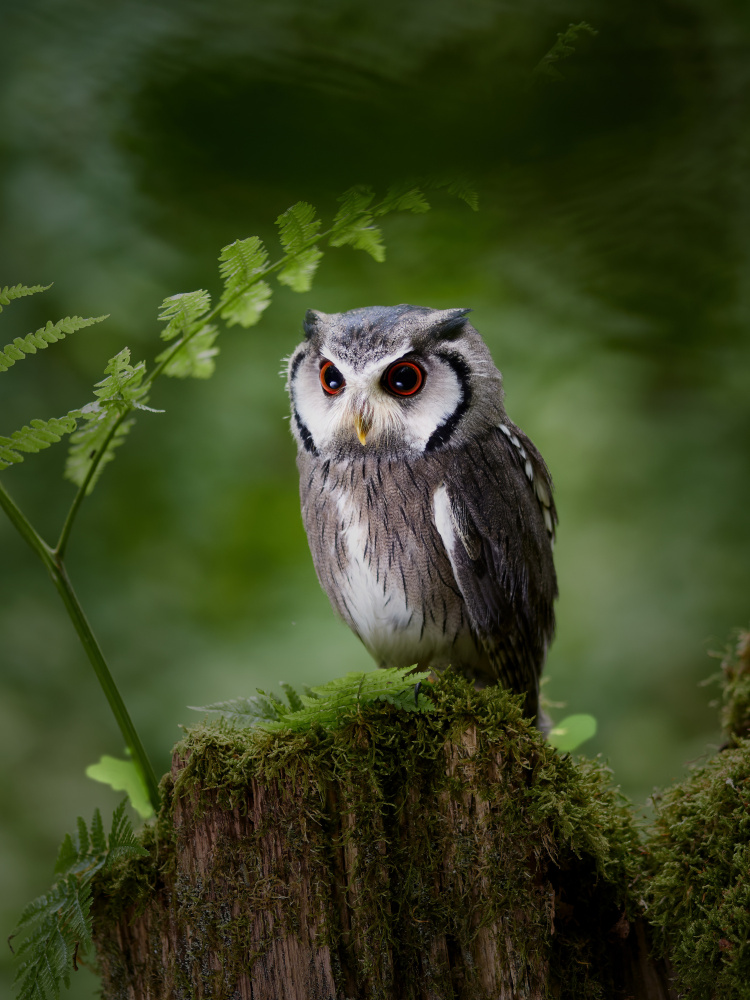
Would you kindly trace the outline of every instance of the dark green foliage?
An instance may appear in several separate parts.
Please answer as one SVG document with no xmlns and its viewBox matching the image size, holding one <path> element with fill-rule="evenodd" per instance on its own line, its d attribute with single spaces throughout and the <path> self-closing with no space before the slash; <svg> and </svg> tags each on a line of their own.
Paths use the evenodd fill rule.
<svg viewBox="0 0 750 1000">
<path fill-rule="evenodd" d="M 581 35 L 595 36 L 599 33 L 584 21 L 576 24 L 571 23 L 565 31 L 557 34 L 557 39 L 552 47 L 538 63 L 533 74 L 536 79 L 542 78 L 548 81 L 560 81 L 565 78 L 555 65 L 562 60 L 568 58 L 574 54 Z"/>
<path fill-rule="evenodd" d="M 89 830 L 80 817 L 76 836 L 65 835 L 55 867 L 56 879 L 50 891 L 32 902 L 23 911 L 13 937 L 21 939 L 15 950 L 20 963 L 16 978 L 18 1000 L 44 1000 L 59 996 L 61 984 L 70 987 L 70 972 L 75 969 L 78 958 L 84 956 L 92 944 L 91 907 L 92 892 L 91 883 L 96 875 L 118 861 L 145 855 L 145 851 L 137 842 L 126 814 L 124 801 L 114 813 L 109 838 L 105 835 L 100 812 L 96 810 Z"/>
<path fill-rule="evenodd" d="M 287 707 L 276 695 L 260 691 L 258 696 L 251 696 L 194 708 L 194 710 L 216 715 L 231 725 L 248 726 L 255 725 L 266 730 L 281 729 L 304 731 L 316 725 L 329 729 L 337 725 L 344 713 L 377 701 L 387 702 L 400 710 L 408 712 L 429 712 L 435 710 L 432 702 L 418 686 L 427 681 L 430 672 L 414 672 L 412 668 L 392 668 L 361 672 L 353 672 L 325 684 L 308 689 L 304 695 L 300 695 L 288 684 L 282 684 L 289 703 Z"/>
<path fill-rule="evenodd" d="M 678 994 L 699 1000 L 746 1000 L 750 982 L 750 741 L 737 738 L 735 746 L 720 753 L 706 765 L 695 770 L 687 780 L 656 799 L 657 819 L 648 844 L 650 877 L 647 883 L 648 918 L 656 931 L 656 943 L 663 954 L 668 954 L 675 971 Z"/>
</svg>

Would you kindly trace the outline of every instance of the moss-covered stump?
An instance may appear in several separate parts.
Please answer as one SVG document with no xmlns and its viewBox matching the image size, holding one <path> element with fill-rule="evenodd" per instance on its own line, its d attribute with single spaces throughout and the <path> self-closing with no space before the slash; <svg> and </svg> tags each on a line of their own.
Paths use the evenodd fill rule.
<svg viewBox="0 0 750 1000">
<path fill-rule="evenodd" d="M 735 739 L 734 744 L 703 766 L 695 769 L 689 778 L 657 799 L 657 820 L 648 847 L 652 874 L 647 883 L 648 915 L 656 930 L 657 945 L 672 958 L 678 995 L 696 1000 L 747 1000 L 750 995 L 750 739 Z"/>
<path fill-rule="evenodd" d="M 381 702 L 348 714 L 333 731 L 317 728 L 302 734 L 196 726 L 176 748 L 159 823 L 145 835 L 150 857 L 128 862 L 95 887 L 94 922 L 106 998 L 202 997 L 265 1000 L 447 998 L 666 998 L 662 970 L 648 960 L 642 925 L 636 922 L 640 848 L 627 808 L 612 788 L 605 767 L 557 755 L 522 717 L 516 699 L 497 688 L 480 692 L 450 674 L 435 684 L 436 712 L 428 714 L 405 713 Z"/>
</svg>

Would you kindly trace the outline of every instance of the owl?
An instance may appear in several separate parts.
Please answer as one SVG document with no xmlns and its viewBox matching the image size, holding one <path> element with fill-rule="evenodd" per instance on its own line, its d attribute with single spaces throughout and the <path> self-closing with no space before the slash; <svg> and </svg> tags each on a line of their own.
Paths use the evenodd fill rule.
<svg viewBox="0 0 750 1000">
<path fill-rule="evenodd" d="M 409 305 L 362 308 L 334 315 L 308 310 L 304 324 L 305 339 L 290 356 L 287 369 L 293 433 L 297 443 L 302 515 L 317 575 L 335 611 L 358 636 L 379 666 L 439 670 L 451 665 L 480 686 L 497 683 L 525 695 L 525 714 L 537 718 L 539 679 L 553 630 L 557 584 L 552 555 L 556 518 L 550 475 L 540 453 L 504 412 L 502 377 L 481 337 L 467 319 L 468 309 L 437 310 Z"/>
</svg>

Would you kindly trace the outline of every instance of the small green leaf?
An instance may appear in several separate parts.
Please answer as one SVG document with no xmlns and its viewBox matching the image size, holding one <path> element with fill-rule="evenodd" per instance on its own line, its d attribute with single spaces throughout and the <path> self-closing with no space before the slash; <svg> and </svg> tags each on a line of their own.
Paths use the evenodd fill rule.
<svg viewBox="0 0 750 1000">
<path fill-rule="evenodd" d="M 90 765 L 85 770 L 86 776 L 94 780 L 108 785 L 117 791 L 125 791 L 133 808 L 143 820 L 153 815 L 153 809 L 150 803 L 147 788 L 133 760 L 118 759 L 104 754 L 98 763 Z"/>
<path fill-rule="evenodd" d="M 597 730 L 597 719 L 591 715 L 585 714 L 575 714 L 567 717 L 553 727 L 547 737 L 550 744 L 562 752 L 570 752 L 576 749 L 583 743 L 595 735 Z"/>
</svg>

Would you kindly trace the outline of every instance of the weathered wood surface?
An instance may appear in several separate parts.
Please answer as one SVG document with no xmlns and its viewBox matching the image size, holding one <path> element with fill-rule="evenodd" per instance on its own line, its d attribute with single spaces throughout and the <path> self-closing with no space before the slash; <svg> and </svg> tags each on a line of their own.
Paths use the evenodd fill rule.
<svg viewBox="0 0 750 1000">
<path fill-rule="evenodd" d="M 497 823 L 499 800 L 479 792 L 473 765 L 477 734 L 470 725 L 459 739 L 444 743 L 444 770 L 452 785 L 434 794 L 420 786 L 391 789 L 393 809 L 363 798 L 361 789 L 330 781 L 325 787 L 296 778 L 249 781 L 232 809 L 210 788 L 190 788 L 175 796 L 172 813 L 175 833 L 174 868 L 155 883 L 144 912 L 126 909 L 115 926 L 99 923 L 97 941 L 106 999 L 205 998 L 248 1000 L 533 1000 L 566 995 L 565 984 L 557 981 L 550 956 L 558 935 L 574 920 L 575 905 L 546 846 L 514 842 L 513 830 Z M 614 1000 L 666 1000 L 670 996 L 664 967 L 650 960 L 643 927 L 622 918 L 601 927 L 600 955 L 613 965 Z M 439 834 L 446 847 L 437 863 L 420 870 L 413 848 Z M 505 763 L 499 753 L 488 758 L 499 788 Z M 176 755 L 171 771 L 177 787 L 187 759 Z M 505 877 L 518 883 L 497 890 Z"/>
</svg>

